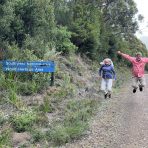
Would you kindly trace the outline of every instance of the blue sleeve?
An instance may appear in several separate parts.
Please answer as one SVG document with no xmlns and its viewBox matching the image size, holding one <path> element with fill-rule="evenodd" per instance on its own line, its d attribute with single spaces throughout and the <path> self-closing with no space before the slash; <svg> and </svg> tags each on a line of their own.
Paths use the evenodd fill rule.
<svg viewBox="0 0 148 148">
<path fill-rule="evenodd" d="M 112 68 L 113 77 L 116 81 L 116 74 L 113 67 Z"/>
</svg>

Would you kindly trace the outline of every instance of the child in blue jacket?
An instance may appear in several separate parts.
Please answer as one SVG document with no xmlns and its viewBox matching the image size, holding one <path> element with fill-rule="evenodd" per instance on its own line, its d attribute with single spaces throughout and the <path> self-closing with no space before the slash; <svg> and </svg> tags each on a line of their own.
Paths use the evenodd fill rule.
<svg viewBox="0 0 148 148">
<path fill-rule="evenodd" d="M 102 79 L 101 84 L 101 91 L 105 92 L 104 93 L 104 97 L 107 98 L 107 95 L 110 99 L 111 97 L 112 88 L 113 78 L 115 81 L 116 77 L 116 74 L 114 70 L 114 66 L 113 68 L 111 59 L 107 58 L 105 59 L 104 59 L 103 63 L 100 69 L 99 70 L 99 75 Z"/>
</svg>

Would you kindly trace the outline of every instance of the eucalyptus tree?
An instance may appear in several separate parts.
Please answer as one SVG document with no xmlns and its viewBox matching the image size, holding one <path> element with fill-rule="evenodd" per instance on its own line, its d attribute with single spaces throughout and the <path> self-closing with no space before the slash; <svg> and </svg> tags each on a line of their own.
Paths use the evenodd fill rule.
<svg viewBox="0 0 148 148">
<path fill-rule="evenodd" d="M 69 13 L 69 22 L 68 27 L 69 29 L 72 33 L 71 41 L 78 47 L 78 52 L 84 53 L 88 55 L 89 57 L 94 58 L 96 57 L 96 55 L 100 42 L 100 11 L 94 7 L 94 4 L 89 0 L 80 0 L 82 1 L 76 0 L 71 0 L 67 2 L 70 10 Z"/>
<path fill-rule="evenodd" d="M 113 57 L 114 57 L 116 50 L 118 47 L 118 43 L 119 41 L 122 42 L 124 38 L 124 40 L 130 41 L 130 38 L 134 38 L 134 35 L 135 33 L 138 29 L 138 21 L 142 20 L 143 18 L 140 14 L 138 19 L 134 16 L 136 15 L 138 11 L 135 2 L 132 0 L 94 0 L 96 7 L 100 10 L 101 10 L 102 17 L 101 34 L 101 49 L 105 49 L 107 54 L 108 54 Z"/>
<path fill-rule="evenodd" d="M 0 3 L 0 14 L 1 12 L 0 19 L 0 44 L 1 48 L 5 48 L 4 47 L 6 43 L 6 41 L 8 41 L 12 39 L 12 36 L 15 34 L 12 34 L 11 29 L 11 23 L 14 19 L 15 16 L 14 11 L 14 6 L 12 1 L 10 0 L 1 0 Z"/>
<path fill-rule="evenodd" d="M 135 17 L 135 15 L 138 11 L 135 2 L 132 0 L 105 0 L 104 2 L 103 0 L 101 7 L 103 14 L 103 18 L 105 26 L 109 29 L 111 29 L 114 35 L 119 35 L 128 36 L 128 34 L 134 34 L 138 29 L 138 21 Z"/>
<path fill-rule="evenodd" d="M 68 1 L 66 0 L 53 0 L 54 6 L 54 10 L 55 18 L 57 25 L 67 26 L 69 24 L 70 20 L 70 15 L 69 14 L 71 11 L 68 5 Z"/>
</svg>

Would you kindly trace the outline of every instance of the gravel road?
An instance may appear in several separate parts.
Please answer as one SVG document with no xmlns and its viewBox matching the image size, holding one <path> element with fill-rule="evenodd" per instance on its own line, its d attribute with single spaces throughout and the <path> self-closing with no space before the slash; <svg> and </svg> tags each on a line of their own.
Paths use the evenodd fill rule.
<svg viewBox="0 0 148 148">
<path fill-rule="evenodd" d="M 102 105 L 96 116 L 93 119 L 90 124 L 91 125 L 90 129 L 84 137 L 71 143 L 66 144 L 65 148 L 148 148 L 148 75 L 146 75 L 146 79 L 147 85 L 143 92 L 137 91 L 134 95 L 132 92 L 132 88 L 130 84 L 125 87 L 124 87 L 110 99 L 104 100 L 102 101 Z"/>
</svg>

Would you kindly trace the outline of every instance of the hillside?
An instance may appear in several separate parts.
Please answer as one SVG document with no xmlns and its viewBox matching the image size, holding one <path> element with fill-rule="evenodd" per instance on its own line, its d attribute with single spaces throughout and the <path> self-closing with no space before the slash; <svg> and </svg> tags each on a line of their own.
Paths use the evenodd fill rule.
<svg viewBox="0 0 148 148">
<path fill-rule="evenodd" d="M 89 122 L 93 117 L 97 111 L 101 106 L 101 104 L 103 97 L 99 89 L 98 69 L 99 67 L 98 63 L 93 62 L 87 58 L 82 58 L 78 56 L 73 55 L 66 58 L 61 56 L 58 57 L 56 61 L 56 65 L 55 82 L 53 87 L 48 87 L 39 93 L 34 93 L 31 95 L 18 95 L 11 91 L 11 97 L 8 96 L 6 90 L 1 90 L 0 113 L 0 117 L 1 146 L 18 147 L 24 146 L 29 147 L 37 146 L 38 145 L 48 147 L 52 145 L 62 145 L 73 140 L 78 138 L 84 135 L 89 128 Z M 116 91 L 127 78 L 123 76 L 124 68 L 120 69 L 118 67 L 118 72 L 117 74 L 118 78 L 114 85 L 114 94 Z"/>
</svg>

